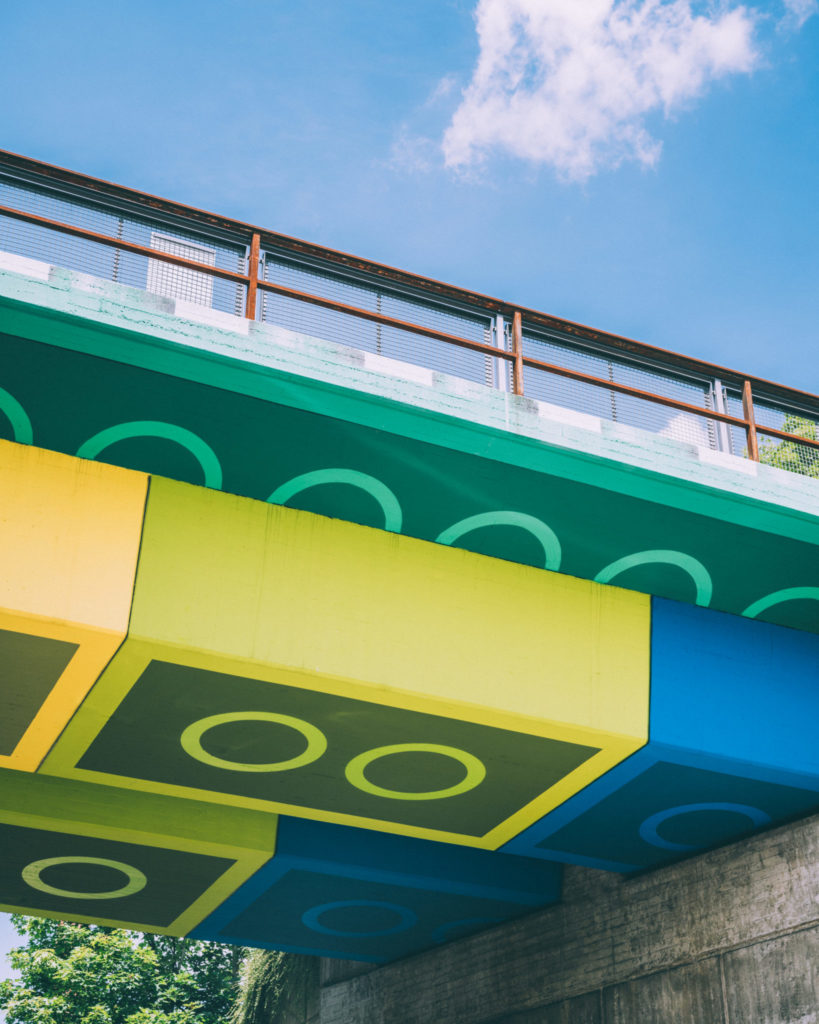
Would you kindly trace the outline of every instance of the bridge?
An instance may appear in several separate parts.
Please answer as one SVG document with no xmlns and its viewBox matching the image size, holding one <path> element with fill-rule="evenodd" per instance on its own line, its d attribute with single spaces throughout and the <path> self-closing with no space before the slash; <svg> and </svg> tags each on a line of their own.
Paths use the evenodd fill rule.
<svg viewBox="0 0 819 1024">
<path fill-rule="evenodd" d="M 819 399 L 812 395 L 8 153 L 0 154 L 0 651 L 0 827 L 4 840 L 0 903 L 5 910 L 380 963 L 440 944 L 559 901 L 564 863 L 636 874 L 803 816 L 819 807 Z"/>
</svg>

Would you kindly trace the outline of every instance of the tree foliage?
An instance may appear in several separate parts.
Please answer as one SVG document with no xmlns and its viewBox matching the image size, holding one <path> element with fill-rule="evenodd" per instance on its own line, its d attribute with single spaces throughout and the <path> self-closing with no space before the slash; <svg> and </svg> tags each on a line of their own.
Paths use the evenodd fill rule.
<svg viewBox="0 0 819 1024">
<path fill-rule="evenodd" d="M 232 1024 L 308 1024 L 317 1019 L 318 957 L 264 950 L 254 950 L 249 953 L 244 965 L 241 989 L 231 1020 Z"/>
<path fill-rule="evenodd" d="M 244 950 L 215 944 L 155 935 L 144 935 L 107 928 L 12 915 L 13 924 L 26 943 L 9 954 L 11 963 L 21 976 L 0 982 L 0 1008 L 5 1009 L 7 1024 L 225 1024 L 236 998 Z"/>
<path fill-rule="evenodd" d="M 819 451 L 806 445 L 801 445 L 797 442 L 760 439 L 759 448 L 759 461 L 765 464 L 815 478 L 819 478 Z M 812 420 L 794 415 L 786 415 L 781 430 L 815 441 L 819 440 L 817 424 Z"/>
</svg>

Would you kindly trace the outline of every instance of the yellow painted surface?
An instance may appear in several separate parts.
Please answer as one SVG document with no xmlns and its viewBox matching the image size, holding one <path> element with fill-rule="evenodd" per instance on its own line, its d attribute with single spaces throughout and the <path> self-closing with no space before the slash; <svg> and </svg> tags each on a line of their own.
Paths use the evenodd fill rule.
<svg viewBox="0 0 819 1024">
<path fill-rule="evenodd" d="M 366 699 L 377 688 L 414 697 L 420 710 L 475 706 L 482 719 L 496 725 L 495 712 L 634 736 L 646 735 L 650 601 L 648 596 L 286 508 L 153 478 L 130 636 L 204 651 L 232 661 L 289 668 L 307 684 L 323 679 L 322 689 Z"/>
<path fill-rule="evenodd" d="M 643 595 L 289 509 L 152 477 L 129 639 L 43 766 L 46 772 L 137 788 L 289 813 L 486 848 L 496 848 L 644 744 L 648 730 L 650 598 Z M 481 838 L 93 772 L 74 766 L 152 658 L 276 682 L 602 748 L 599 753 Z"/>
<path fill-rule="evenodd" d="M 100 901 L 100 916 L 74 915 L 55 897 L 53 910 L 17 905 L 0 904 L 0 911 L 44 916 L 173 935 L 186 935 L 269 860 L 275 851 L 277 815 L 149 794 L 0 768 L 0 823 L 48 831 L 209 855 L 235 861 L 210 887 L 167 927 L 159 928 L 143 922 L 105 916 L 105 907 L 116 911 L 116 901 Z"/>
<path fill-rule="evenodd" d="M 37 448 L 1 441 L 0 454 L 0 628 L 79 644 L 77 651 L 44 702 L 12 754 L 0 756 L 0 763 L 24 770 L 34 770 L 124 639 L 128 624 L 148 480 L 146 475 Z"/>
</svg>

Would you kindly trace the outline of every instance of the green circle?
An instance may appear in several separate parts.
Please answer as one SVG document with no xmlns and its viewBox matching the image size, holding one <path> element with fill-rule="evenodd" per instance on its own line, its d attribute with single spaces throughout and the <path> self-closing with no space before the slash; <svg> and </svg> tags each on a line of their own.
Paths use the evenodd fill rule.
<svg viewBox="0 0 819 1024">
<path fill-rule="evenodd" d="M 323 755 L 327 747 L 326 737 L 316 726 L 297 718 L 270 712 L 258 712 L 251 711 L 219 714 L 201 719 L 188 726 L 181 735 L 180 740 L 183 749 L 193 758 L 211 766 L 229 770 L 247 772 L 272 772 L 294 769 L 313 762 Z M 215 757 L 202 748 L 201 739 L 205 732 L 219 725 L 237 721 L 261 721 L 272 722 L 288 726 L 300 732 L 307 741 L 307 747 L 301 754 L 283 761 L 261 764 L 237 762 Z"/>
<path fill-rule="evenodd" d="M 77 899 L 115 899 L 132 895 L 142 890 L 147 884 L 147 878 L 142 871 L 122 862 L 103 858 L 83 856 L 63 856 L 44 859 L 30 863 L 22 871 L 23 880 L 31 887 L 51 895 Z M 70 863 L 91 864 L 112 868 L 126 874 L 128 883 L 119 889 L 106 892 L 80 892 L 62 889 L 48 884 L 41 879 L 41 872 L 51 866 Z"/>
<path fill-rule="evenodd" d="M 486 769 L 483 763 L 475 756 L 452 746 L 424 743 L 405 743 L 374 748 L 356 756 L 345 767 L 345 776 L 351 784 L 362 791 L 386 798 L 402 800 L 422 800 L 441 799 L 469 791 L 479 785 L 486 776 Z M 405 792 L 383 788 L 370 782 L 364 775 L 365 768 L 376 759 L 392 754 L 405 752 L 430 752 L 450 757 L 460 762 L 466 769 L 466 776 L 461 782 L 444 789 L 424 792 Z"/>
<path fill-rule="evenodd" d="M 286 505 L 292 498 L 306 490 L 317 486 L 331 484 L 344 484 L 358 488 L 369 494 L 380 506 L 384 514 L 386 531 L 400 533 L 402 525 L 402 509 L 396 496 L 384 483 L 377 478 L 359 471 L 345 468 L 331 468 L 309 472 L 298 476 L 279 486 L 266 501 L 275 504 Z"/>
<path fill-rule="evenodd" d="M 222 489 L 222 468 L 217 456 L 210 446 L 196 434 L 186 428 L 162 421 L 133 421 L 116 425 L 100 431 L 84 442 L 76 453 L 78 457 L 94 460 L 111 445 L 122 440 L 157 438 L 173 441 L 189 451 L 203 470 L 205 486 L 214 489 Z"/>
</svg>

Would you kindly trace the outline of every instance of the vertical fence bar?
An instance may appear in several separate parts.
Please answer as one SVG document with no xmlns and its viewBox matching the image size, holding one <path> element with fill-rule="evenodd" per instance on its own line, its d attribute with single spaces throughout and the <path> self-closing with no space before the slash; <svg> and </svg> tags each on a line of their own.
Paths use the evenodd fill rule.
<svg viewBox="0 0 819 1024">
<path fill-rule="evenodd" d="M 117 282 L 118 280 L 121 257 L 121 250 L 117 247 L 114 251 L 114 257 L 111 280 Z M 123 238 L 124 226 L 124 218 L 120 215 L 118 219 L 116 236 L 119 240 Z"/>
<path fill-rule="evenodd" d="M 260 234 L 256 231 L 252 236 L 248 264 L 248 271 L 249 279 L 247 290 L 245 316 L 249 319 L 255 319 L 256 315 L 257 286 L 259 267 L 260 243 Z"/>
<path fill-rule="evenodd" d="M 759 461 L 759 456 L 758 441 L 755 422 L 753 399 L 750 381 L 745 380 L 743 384 L 742 395 L 743 416 L 747 423 L 746 428 L 748 457 L 754 461 Z"/>
<path fill-rule="evenodd" d="M 733 449 L 730 432 L 728 426 L 723 422 L 716 421 L 716 441 L 718 450 L 732 453 Z M 712 381 L 712 386 L 713 406 L 716 412 L 723 414 L 727 413 L 724 390 L 721 380 L 715 377 Z"/>
<path fill-rule="evenodd" d="M 501 359 L 493 359 L 495 370 L 495 386 L 500 390 L 505 391 L 509 391 L 509 376 L 506 361 Z M 494 332 L 494 341 L 495 347 L 502 350 L 506 350 L 506 322 L 502 314 L 496 314 L 494 320 L 493 328 Z"/>
<path fill-rule="evenodd" d="M 513 367 L 513 393 L 517 395 L 524 395 L 523 368 L 522 318 L 520 311 L 515 311 L 513 317 L 512 336 L 514 360 Z"/>
</svg>

